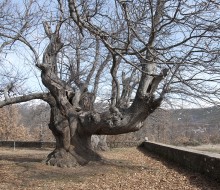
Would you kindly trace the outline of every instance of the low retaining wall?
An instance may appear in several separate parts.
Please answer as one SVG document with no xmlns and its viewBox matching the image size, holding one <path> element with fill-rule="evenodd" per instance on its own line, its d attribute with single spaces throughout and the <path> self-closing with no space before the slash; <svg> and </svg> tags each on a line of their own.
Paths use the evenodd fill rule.
<svg viewBox="0 0 220 190">
<path fill-rule="evenodd" d="M 143 142 L 141 146 L 142 147 L 146 150 L 150 152 L 154 153 L 166 159 L 167 160 L 174 162 L 183 167 L 189 169 L 193 171 L 198 172 L 212 178 L 213 179 L 220 181 L 220 154 L 215 153 L 211 153 L 184 148 L 180 148 L 175 146 L 171 146 L 157 143 L 149 142 Z"/>
<path fill-rule="evenodd" d="M 24 142 L 26 141 L 0 141 L 0 147 L 15 147 L 30 148 L 54 148 L 55 146 L 55 142 L 42 142 L 28 141 Z"/>
<path fill-rule="evenodd" d="M 140 142 L 131 141 L 129 142 L 107 142 L 107 146 L 110 148 L 117 148 L 132 147 L 136 147 L 140 145 L 142 143 Z"/>
<path fill-rule="evenodd" d="M 54 148 L 55 146 L 55 142 L 39 142 L 25 141 L 27 142 L 19 141 L 0 141 L 0 147 L 14 147 L 31 148 Z M 115 148 L 132 147 L 136 147 L 141 144 L 139 143 L 141 142 L 137 142 L 133 141 L 135 142 L 107 142 L 107 146 L 110 148 Z"/>
</svg>

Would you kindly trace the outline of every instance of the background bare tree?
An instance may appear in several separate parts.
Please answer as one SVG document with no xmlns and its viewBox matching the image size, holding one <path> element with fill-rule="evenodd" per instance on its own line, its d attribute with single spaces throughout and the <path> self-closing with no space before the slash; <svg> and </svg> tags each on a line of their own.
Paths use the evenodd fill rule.
<svg viewBox="0 0 220 190">
<path fill-rule="evenodd" d="M 13 49 L 13 53 L 24 48 L 26 53 L 19 54 L 24 56 L 29 65 L 35 65 L 38 71 L 31 67 L 37 74 L 41 76 L 43 92 L 27 93 L 17 96 L 21 92 L 13 90 L 17 85 L 11 80 L 1 86 L 2 97 L 4 100 L 0 102 L 1 107 L 11 104 L 36 99 L 42 99 L 50 105 L 51 111 L 49 126 L 56 140 L 56 149 L 48 156 L 47 163 L 52 165 L 65 166 L 71 166 L 101 159 L 99 155 L 91 149 L 91 135 L 113 135 L 138 131 L 143 125 L 143 121 L 160 106 L 164 99 L 168 103 L 178 103 L 178 99 L 194 103 L 200 102 L 217 103 L 219 99 L 219 48 L 219 3 L 211 1 L 182 1 L 176 0 L 172 1 L 156 0 L 142 1 L 138 0 L 128 1 L 112 1 L 98 0 L 94 1 L 74 0 L 59 0 L 55 1 L 45 2 L 30 1 L 23 4 L 12 5 L 12 1 L 2 1 L 2 15 L 0 33 L 3 55 Z M 106 106 L 101 110 L 96 108 L 97 101 L 102 101 Z M 18 5 L 23 8 L 17 10 Z"/>
<path fill-rule="evenodd" d="M 31 140 L 32 138 L 32 136 L 29 130 L 29 128 L 23 126 L 20 122 L 20 115 L 18 111 L 18 109 L 15 105 L 11 105 L 0 109 L 0 140 L 3 141 L 9 140 L 10 141 L 18 141 Z"/>
</svg>

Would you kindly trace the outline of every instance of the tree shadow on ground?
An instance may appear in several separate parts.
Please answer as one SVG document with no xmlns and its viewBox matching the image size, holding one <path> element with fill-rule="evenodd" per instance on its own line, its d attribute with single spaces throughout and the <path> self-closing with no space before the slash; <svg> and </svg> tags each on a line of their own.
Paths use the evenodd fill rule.
<svg viewBox="0 0 220 190">
<path fill-rule="evenodd" d="M 44 160 L 41 158 L 34 158 L 29 155 L 24 156 L 10 155 L 0 155 L 0 160 L 11 161 L 16 163 L 31 162 L 41 162 Z"/>
<path fill-rule="evenodd" d="M 107 173 L 111 173 L 112 170 L 116 169 L 122 172 L 126 172 L 133 171 L 131 172 L 143 170 L 152 171 L 158 170 L 142 165 L 137 165 L 133 164 L 129 161 L 125 160 L 111 159 L 104 159 L 101 161 L 95 162 L 91 162 L 84 166 L 73 167 L 69 168 L 61 168 L 49 166 L 45 167 L 40 171 L 39 171 L 32 176 L 38 179 L 42 179 L 57 180 L 66 180 L 66 181 L 70 180 L 76 182 L 82 182 L 86 180 L 86 178 L 93 176 L 106 175 Z"/>
<path fill-rule="evenodd" d="M 66 182 L 70 181 L 78 183 L 85 181 L 88 177 L 94 176 L 107 175 L 107 173 L 113 171 L 114 169 L 118 169 L 122 172 L 138 171 L 143 170 L 151 171 L 156 170 L 148 166 L 135 164 L 131 162 L 126 160 L 112 159 L 108 159 L 104 158 L 99 162 L 90 162 L 85 166 L 81 166 L 70 168 L 61 168 L 53 166 L 48 166 L 42 162 L 46 159 L 46 154 L 37 155 L 37 159 L 35 154 L 26 154 L 20 155 L 6 154 L 4 155 L 0 155 L 0 161 L 8 161 L 15 164 L 17 168 L 15 172 L 19 175 L 23 176 L 24 172 L 27 177 L 28 175 L 28 179 L 23 179 L 23 185 L 28 185 L 30 179 L 34 180 L 61 181 L 66 181 Z"/>
<path fill-rule="evenodd" d="M 160 162 L 165 166 L 170 169 L 174 169 L 176 171 L 180 174 L 182 174 L 188 179 L 191 184 L 197 187 L 202 190 L 219 190 L 220 188 L 220 182 L 219 182 L 199 173 L 191 171 L 192 170 L 186 169 L 185 169 L 177 163 L 175 163 L 159 156 L 157 154 L 147 151 L 141 144 L 140 146 L 136 148 L 145 155 L 155 160 Z"/>
<path fill-rule="evenodd" d="M 140 171 L 141 170 L 156 170 L 153 168 L 148 167 L 150 166 L 138 165 L 133 164 L 129 161 L 125 160 L 111 159 L 107 159 L 103 157 L 104 158 L 100 161 L 96 162 L 92 162 L 88 163 L 85 167 L 94 169 L 100 166 L 105 167 L 105 166 L 107 167 L 111 166 L 112 167 L 116 167 L 121 169 L 134 170 Z M 33 163 L 33 162 L 47 164 L 42 162 L 46 161 L 44 160 L 46 159 L 46 155 L 45 158 L 37 158 L 30 154 L 31 155 L 24 155 L 20 156 L 16 155 L 0 155 L 0 160 L 8 161 L 13 162 L 18 164 L 27 163 Z M 54 166 L 53 168 L 55 168 Z M 74 166 L 73 168 L 75 168 Z"/>
</svg>

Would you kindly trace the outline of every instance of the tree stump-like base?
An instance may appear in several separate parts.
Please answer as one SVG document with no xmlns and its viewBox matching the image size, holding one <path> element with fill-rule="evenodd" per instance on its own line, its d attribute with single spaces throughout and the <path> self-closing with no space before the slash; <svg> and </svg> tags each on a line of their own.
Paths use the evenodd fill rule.
<svg viewBox="0 0 220 190">
<path fill-rule="evenodd" d="M 96 161 L 98 162 L 102 160 L 101 156 L 97 153 L 92 151 L 93 152 L 88 151 L 85 155 L 81 155 L 77 154 L 74 150 L 70 151 L 66 151 L 65 149 L 55 149 L 53 152 L 48 155 L 46 162 L 47 165 L 62 167 L 75 167 L 79 165 L 85 165 L 89 163 L 91 161 Z"/>
<path fill-rule="evenodd" d="M 74 167 L 78 165 L 79 165 L 79 164 L 77 160 L 74 155 L 73 155 L 69 152 L 68 152 L 64 149 L 55 149 L 53 152 L 48 155 L 46 162 L 47 165 L 62 167 L 62 168 L 65 167 Z"/>
</svg>

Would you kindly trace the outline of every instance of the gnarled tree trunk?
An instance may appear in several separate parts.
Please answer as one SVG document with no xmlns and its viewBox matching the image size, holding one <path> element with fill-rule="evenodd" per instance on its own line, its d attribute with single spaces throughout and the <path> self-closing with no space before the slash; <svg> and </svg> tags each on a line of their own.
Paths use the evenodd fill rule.
<svg viewBox="0 0 220 190">
<path fill-rule="evenodd" d="M 37 65 L 41 70 L 41 76 L 43 84 L 46 86 L 50 93 L 50 97 L 47 101 L 51 108 L 51 113 L 49 127 L 55 137 L 56 141 L 56 147 L 54 151 L 48 155 L 47 164 L 60 166 L 61 167 L 70 166 L 74 166 L 78 164 L 82 165 L 88 163 L 88 161 L 94 161 L 99 160 L 102 158 L 91 149 L 91 139 L 92 133 L 87 132 L 83 130 L 79 121 L 79 115 L 81 114 L 79 104 L 83 107 L 82 97 L 83 93 L 79 90 L 75 90 L 68 85 L 64 82 L 58 77 L 57 60 L 57 55 L 59 51 L 63 46 L 60 40 L 58 26 L 56 32 L 52 32 L 48 24 L 44 22 L 45 31 L 50 41 L 44 53 L 43 58 L 43 63 Z"/>
<path fill-rule="evenodd" d="M 54 151 L 49 154 L 46 162 L 50 165 L 54 165 L 62 167 L 69 167 L 79 165 L 77 164 L 83 165 L 91 161 L 99 161 L 102 159 L 100 155 L 93 150 L 91 144 L 91 138 L 92 134 L 104 134 L 109 135 L 126 133 L 139 130 L 142 127 L 141 122 L 152 112 L 159 106 L 160 102 L 159 100 L 155 101 L 153 99 L 148 101 L 138 100 L 141 102 L 135 104 L 135 106 L 131 106 L 130 110 L 122 111 L 120 113 L 114 113 L 108 112 L 100 114 L 93 112 L 82 112 L 76 116 L 74 112 L 69 111 L 68 116 L 60 110 L 54 100 L 53 106 L 51 103 L 51 116 L 50 120 L 49 127 L 53 133 L 56 139 L 56 147 Z"/>
<path fill-rule="evenodd" d="M 56 148 L 52 153 L 48 155 L 47 164 L 60 166 L 63 167 L 74 166 L 78 164 L 84 165 L 90 161 L 101 161 L 101 156 L 92 150 L 91 141 L 91 135 L 113 135 L 132 132 L 139 130 L 142 126 L 142 122 L 160 105 L 162 99 L 160 98 L 155 99 L 153 93 L 155 91 L 154 82 L 155 76 L 148 77 L 143 75 L 142 83 L 140 84 L 135 98 L 131 106 L 129 107 L 124 106 L 120 107 L 119 100 L 119 85 L 116 77 L 117 69 L 120 59 L 117 59 L 115 54 L 112 55 L 113 61 L 111 72 L 113 80 L 112 98 L 109 111 L 101 113 L 95 113 L 91 104 L 93 102 L 91 95 L 87 90 L 88 82 L 83 84 L 77 84 L 77 87 L 73 88 L 58 77 L 57 56 L 60 50 L 63 46 L 59 36 L 59 27 L 56 27 L 56 31 L 53 33 L 47 23 L 44 23 L 45 31 L 50 41 L 43 55 L 43 63 L 37 65 L 41 70 L 41 74 L 42 82 L 49 91 L 50 99 L 48 99 L 51 109 L 51 114 L 49 128 L 51 129 L 56 140 Z M 151 73 L 153 72 L 155 65 L 145 69 L 146 72 Z M 123 97 L 130 94 L 127 90 L 126 93 Z"/>
<path fill-rule="evenodd" d="M 78 119 L 72 116 L 67 117 L 62 114 L 56 105 L 51 107 L 51 115 L 50 120 L 49 127 L 55 137 L 56 141 L 56 147 L 54 151 L 48 155 L 46 163 L 50 165 L 56 165 L 62 167 L 69 167 L 79 165 L 77 164 L 83 165 L 91 161 L 99 161 L 101 158 L 97 153 L 92 150 L 91 143 L 91 134 L 86 132 L 82 130 L 82 128 Z"/>
</svg>

